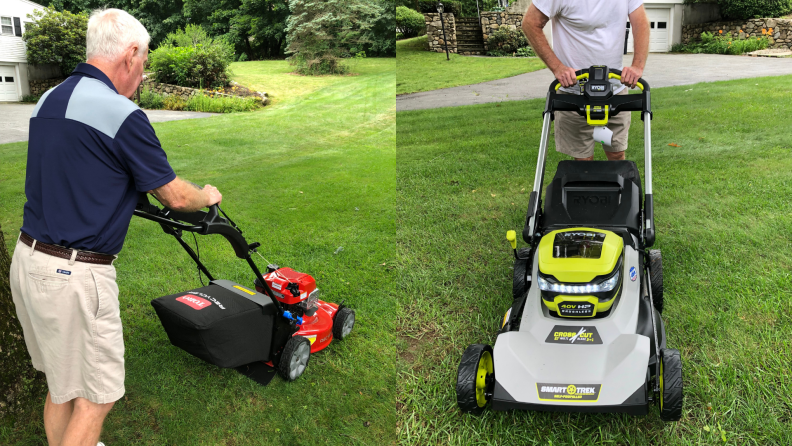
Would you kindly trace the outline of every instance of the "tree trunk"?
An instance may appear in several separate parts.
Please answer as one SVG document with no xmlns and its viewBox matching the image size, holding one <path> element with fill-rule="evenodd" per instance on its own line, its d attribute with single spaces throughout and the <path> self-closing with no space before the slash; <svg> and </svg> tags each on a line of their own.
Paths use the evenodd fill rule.
<svg viewBox="0 0 792 446">
<path fill-rule="evenodd" d="M 22 329 L 16 316 L 16 311 L 11 295 L 9 277 L 9 272 L 11 260 L 5 244 L 3 233 L 0 227 L 0 420 L 10 415 L 14 415 L 26 409 L 33 398 L 41 396 L 45 389 L 44 375 L 33 368 L 23 338 Z"/>
</svg>

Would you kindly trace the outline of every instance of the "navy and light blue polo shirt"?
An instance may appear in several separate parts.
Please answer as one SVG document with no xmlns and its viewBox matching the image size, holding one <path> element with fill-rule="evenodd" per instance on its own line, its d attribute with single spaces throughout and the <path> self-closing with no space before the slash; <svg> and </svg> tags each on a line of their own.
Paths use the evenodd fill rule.
<svg viewBox="0 0 792 446">
<path fill-rule="evenodd" d="M 117 254 L 121 250 L 137 200 L 138 192 L 145 192 L 162 186 L 177 178 L 146 115 L 133 102 L 119 94 L 109 79 L 100 69 L 82 62 L 64 82 L 44 94 L 34 109 L 30 122 L 25 192 L 28 200 L 24 207 L 24 220 L 21 230 L 41 242 L 108 254 Z"/>
</svg>

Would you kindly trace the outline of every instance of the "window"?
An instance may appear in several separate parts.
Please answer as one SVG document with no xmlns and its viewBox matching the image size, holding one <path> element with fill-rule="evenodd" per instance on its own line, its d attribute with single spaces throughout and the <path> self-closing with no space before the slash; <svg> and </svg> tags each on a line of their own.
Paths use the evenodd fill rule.
<svg viewBox="0 0 792 446">
<path fill-rule="evenodd" d="M 667 27 L 667 22 L 657 22 L 657 28 L 660 29 L 666 29 Z"/>
<path fill-rule="evenodd" d="M 628 28 L 631 28 L 631 23 L 629 22 L 627 22 L 626 27 L 626 28 L 630 29 Z"/>
<path fill-rule="evenodd" d="M 13 19 L 15 30 L 15 36 L 20 37 L 22 37 L 22 33 L 21 22 L 19 17 L 14 17 Z"/>
<path fill-rule="evenodd" d="M 12 23 L 12 17 L 0 17 L 0 34 L 5 35 L 14 35 L 14 31 Z"/>
<path fill-rule="evenodd" d="M 650 28 L 653 29 L 655 28 L 655 22 L 651 22 L 650 24 Z"/>
<path fill-rule="evenodd" d="M 5 82 L 14 82 L 14 78 L 12 77 L 6 76 L 5 78 Z"/>
</svg>

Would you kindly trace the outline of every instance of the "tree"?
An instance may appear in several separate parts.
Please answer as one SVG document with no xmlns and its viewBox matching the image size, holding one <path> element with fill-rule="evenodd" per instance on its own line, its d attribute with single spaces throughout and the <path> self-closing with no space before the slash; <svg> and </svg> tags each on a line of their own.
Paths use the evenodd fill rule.
<svg viewBox="0 0 792 446">
<path fill-rule="evenodd" d="M 10 258 L 6 247 L 2 230 L 0 227 L 0 365 L 0 419 L 16 414 L 26 407 L 28 402 L 33 398 L 42 394 L 45 385 L 42 374 L 36 371 L 32 366 L 22 334 L 22 329 L 16 316 L 16 312 L 11 295 L 9 278 Z"/>
<path fill-rule="evenodd" d="M 720 11 L 724 19 L 744 19 L 781 17 L 792 12 L 792 0 L 719 0 Z"/>
<path fill-rule="evenodd" d="M 367 55 L 372 56 L 378 56 L 395 57 L 396 53 L 395 40 L 396 16 L 396 6 L 397 0 L 375 0 L 383 12 L 377 17 L 370 31 L 366 35 L 368 42 L 363 47 Z M 423 25 L 423 16 L 421 16 L 422 27 Z"/>
<path fill-rule="evenodd" d="M 341 62 L 344 57 L 349 57 L 351 49 L 358 49 L 371 42 L 370 34 L 379 16 L 383 14 L 382 8 L 376 3 L 365 0 L 289 0 L 291 14 L 287 21 L 287 53 L 292 54 L 291 60 L 300 73 L 313 75 L 320 74 L 341 74 L 347 70 Z"/>
<path fill-rule="evenodd" d="M 59 66 L 63 74 L 67 75 L 73 71 L 77 64 L 85 61 L 86 53 L 86 35 L 88 15 L 84 13 L 74 14 L 67 11 L 59 12 L 52 8 L 47 8 L 43 10 L 35 10 L 32 17 L 34 21 L 28 24 L 22 38 L 26 44 L 26 53 L 28 62 L 32 64 L 55 64 Z"/>
<path fill-rule="evenodd" d="M 396 23 L 397 31 L 402 33 L 406 39 L 419 35 L 425 28 L 425 20 L 422 14 L 412 9 L 402 6 L 398 6 L 396 10 Z"/>
</svg>

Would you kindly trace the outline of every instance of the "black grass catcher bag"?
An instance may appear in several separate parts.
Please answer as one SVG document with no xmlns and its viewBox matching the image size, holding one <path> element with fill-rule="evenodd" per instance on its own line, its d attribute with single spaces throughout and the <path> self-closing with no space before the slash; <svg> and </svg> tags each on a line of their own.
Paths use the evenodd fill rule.
<svg viewBox="0 0 792 446">
<path fill-rule="evenodd" d="M 172 344 L 201 359 L 217 366 L 227 368 L 234 368 L 254 362 L 270 360 L 274 320 L 278 310 L 268 296 L 226 280 L 214 280 L 208 286 L 157 298 L 151 302 Z"/>
</svg>

